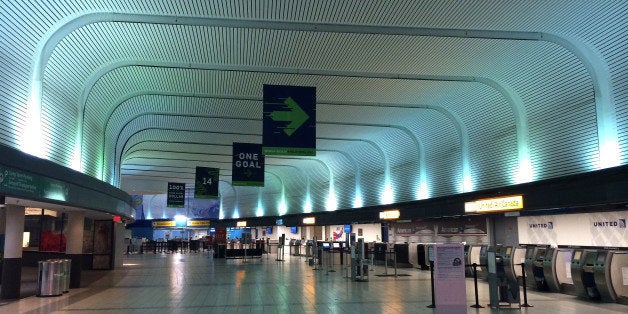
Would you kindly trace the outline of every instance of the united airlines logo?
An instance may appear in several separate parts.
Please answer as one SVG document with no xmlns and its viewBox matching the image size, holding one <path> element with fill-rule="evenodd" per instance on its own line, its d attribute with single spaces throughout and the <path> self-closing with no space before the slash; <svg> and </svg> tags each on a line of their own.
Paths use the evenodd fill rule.
<svg viewBox="0 0 628 314">
<path fill-rule="evenodd" d="M 619 219 L 615 221 L 594 221 L 593 224 L 594 227 L 609 227 L 626 228 L 626 219 Z"/>
<path fill-rule="evenodd" d="M 546 223 L 530 223 L 529 226 L 530 229 L 549 229 L 549 230 L 553 229 L 553 223 L 554 222 L 550 221 Z"/>
</svg>

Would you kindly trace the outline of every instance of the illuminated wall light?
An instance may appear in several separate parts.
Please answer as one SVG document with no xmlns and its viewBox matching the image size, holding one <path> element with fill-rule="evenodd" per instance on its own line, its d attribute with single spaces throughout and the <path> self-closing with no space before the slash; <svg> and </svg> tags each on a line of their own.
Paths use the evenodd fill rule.
<svg viewBox="0 0 628 314">
<path fill-rule="evenodd" d="M 304 204 L 304 213 L 311 213 L 312 211 L 312 203 L 309 195 L 308 195 Z"/>
<path fill-rule="evenodd" d="M 394 202 L 394 196 L 393 189 L 390 183 L 391 182 L 387 182 L 384 188 L 384 191 L 382 192 L 381 201 L 382 204 L 390 204 Z"/>
<path fill-rule="evenodd" d="M 282 216 L 286 214 L 288 209 L 287 208 L 285 197 L 282 196 L 282 198 L 279 204 L 278 205 L 278 213 L 281 217 Z"/>
<path fill-rule="evenodd" d="M 473 182 L 470 176 L 465 176 L 462 183 L 461 190 L 463 192 L 469 192 L 473 191 Z"/>
<path fill-rule="evenodd" d="M 219 219 L 221 219 L 221 220 L 225 218 L 225 214 L 223 208 L 222 199 L 220 200 L 219 215 Z"/>
<path fill-rule="evenodd" d="M 239 219 L 240 217 L 239 211 L 236 207 L 236 209 L 234 209 L 234 211 L 232 215 L 232 219 Z"/>
<path fill-rule="evenodd" d="M 515 176 L 515 183 L 518 184 L 524 183 L 531 182 L 534 180 L 534 172 L 531 163 L 529 159 L 523 159 L 520 164 L 519 168 Z"/>
<path fill-rule="evenodd" d="M 601 169 L 613 167 L 620 165 L 621 161 L 621 155 L 619 146 L 617 142 L 608 140 L 600 145 L 599 152 L 599 164 L 598 168 Z"/>
<path fill-rule="evenodd" d="M 331 188 L 330 191 L 330 192 L 326 202 L 326 210 L 329 211 L 333 211 L 337 210 L 337 199 L 335 193 Z"/>
<path fill-rule="evenodd" d="M 353 208 L 359 208 L 363 207 L 363 200 L 361 195 L 360 192 L 357 192 L 354 199 L 353 204 Z"/>
<path fill-rule="evenodd" d="M 23 152 L 39 157 L 43 158 L 42 154 L 41 135 L 41 103 L 40 98 L 41 82 L 34 80 L 27 106 L 27 123 L 23 130 L 20 148 Z"/>
<path fill-rule="evenodd" d="M 264 211 L 262 207 L 258 203 L 258 206 L 255 213 L 257 217 L 260 217 L 264 215 Z"/>
<path fill-rule="evenodd" d="M 426 182 L 421 182 L 421 183 L 418 189 L 417 190 L 417 199 L 421 200 L 424 199 L 428 199 L 429 197 L 429 190 Z"/>
</svg>

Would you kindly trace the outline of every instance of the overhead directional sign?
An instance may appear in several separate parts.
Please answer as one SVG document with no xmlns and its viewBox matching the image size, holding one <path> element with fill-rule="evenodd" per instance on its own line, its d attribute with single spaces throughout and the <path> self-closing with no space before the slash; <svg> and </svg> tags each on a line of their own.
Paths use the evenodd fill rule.
<svg viewBox="0 0 628 314">
<path fill-rule="evenodd" d="M 218 199 L 219 170 L 220 169 L 214 168 L 200 167 L 196 167 L 194 198 L 207 199 Z"/>
<path fill-rule="evenodd" d="M 265 161 L 264 156 L 262 153 L 262 144 L 242 143 L 233 143 L 232 181 L 233 186 L 264 186 L 264 165 Z"/>
<path fill-rule="evenodd" d="M 264 94 L 263 99 L 264 108 L 263 129 L 263 155 L 283 155 L 316 156 L 316 87 L 309 87 L 270 85 L 264 85 L 263 90 Z"/>
<path fill-rule="evenodd" d="M 174 208 L 181 208 L 185 206 L 185 183 L 178 183 L 168 182 L 167 189 L 167 207 Z"/>
</svg>

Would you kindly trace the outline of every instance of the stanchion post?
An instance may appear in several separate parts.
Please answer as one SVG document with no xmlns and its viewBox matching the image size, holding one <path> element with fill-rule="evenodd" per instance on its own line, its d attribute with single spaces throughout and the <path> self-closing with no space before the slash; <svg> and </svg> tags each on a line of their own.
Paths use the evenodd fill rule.
<svg viewBox="0 0 628 314">
<path fill-rule="evenodd" d="M 525 267 L 525 263 L 521 263 L 522 271 L 522 280 L 523 290 L 524 300 L 524 304 L 521 305 L 521 307 L 534 307 L 527 303 L 527 291 L 526 278 Z"/>
<path fill-rule="evenodd" d="M 474 286 L 475 292 L 475 304 L 470 306 L 470 307 L 475 308 L 485 308 L 479 304 L 478 290 L 477 279 L 477 267 L 478 267 L 477 263 L 473 263 L 472 265 L 473 269 Z"/>
<path fill-rule="evenodd" d="M 434 284 L 435 286 L 434 279 L 434 262 L 432 261 L 430 261 L 430 269 L 431 289 L 431 299 L 432 303 L 426 307 L 429 308 L 436 308 L 435 301 L 435 293 Z"/>
</svg>

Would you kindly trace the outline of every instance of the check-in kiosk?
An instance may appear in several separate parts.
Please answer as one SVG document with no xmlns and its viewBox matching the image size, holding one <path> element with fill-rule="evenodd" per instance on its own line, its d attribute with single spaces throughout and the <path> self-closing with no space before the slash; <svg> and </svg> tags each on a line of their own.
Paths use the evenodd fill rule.
<svg viewBox="0 0 628 314">
<path fill-rule="evenodd" d="M 487 248 L 487 267 L 490 303 L 491 307 L 501 307 L 503 303 L 511 306 L 515 304 L 519 305 L 520 301 L 519 292 L 519 286 L 517 280 L 513 280 L 507 276 L 506 271 L 507 264 L 504 255 L 512 252 L 512 247 L 504 247 L 500 246 L 492 247 Z"/>
<path fill-rule="evenodd" d="M 464 247 L 464 255 L 465 265 L 469 265 L 470 263 L 469 264 L 470 257 L 469 259 L 470 249 L 470 245 L 465 244 Z M 471 267 L 465 267 L 465 276 L 467 277 L 471 277 L 473 276 L 472 269 Z"/>
<path fill-rule="evenodd" d="M 429 266 L 430 266 L 427 246 L 424 244 L 418 244 L 417 247 L 417 255 L 419 267 L 422 270 L 429 270 Z"/>
<path fill-rule="evenodd" d="M 478 278 L 481 279 L 487 280 L 488 278 L 488 246 L 483 244 L 480 248 L 479 257 L 479 265 L 482 265 L 477 268 L 478 270 Z"/>
<path fill-rule="evenodd" d="M 525 264 L 525 258 L 527 251 L 526 247 L 521 246 L 517 246 L 513 248 L 512 261 L 515 277 L 518 278 L 522 277 L 523 271 L 521 265 L 522 264 L 526 265 Z"/>
<path fill-rule="evenodd" d="M 539 291 L 548 291 L 549 289 L 547 282 L 545 278 L 544 269 L 544 262 L 546 255 L 548 252 L 549 246 L 538 246 L 536 250 L 532 268 L 533 272 L 532 274 L 534 278 L 535 288 Z M 553 255 L 553 252 L 549 253 Z"/>
<path fill-rule="evenodd" d="M 571 261 L 573 254 L 573 248 L 557 247 L 559 248 L 548 248 L 543 264 L 544 275 L 550 292 L 559 292 L 569 294 L 573 294 L 574 289 L 573 282 L 571 275 Z"/>
<path fill-rule="evenodd" d="M 468 257 L 469 259 L 467 263 L 468 267 L 468 271 L 469 271 L 471 278 L 473 275 L 473 268 L 471 265 L 475 263 L 475 264 L 480 265 L 480 252 L 482 248 L 482 246 L 471 246 L 469 250 L 469 254 Z M 482 272 L 480 267 L 477 268 L 478 276 Z"/>
<path fill-rule="evenodd" d="M 608 257 L 606 262 L 610 264 L 610 279 L 612 288 L 616 298 L 616 302 L 628 305 L 628 251 L 611 251 Z"/>
<path fill-rule="evenodd" d="M 593 267 L 598 254 L 597 250 L 587 249 L 575 249 L 571 265 L 572 280 L 574 281 L 575 295 L 586 299 L 599 300 L 599 293 L 595 285 L 595 281 L 593 271 Z"/>
<path fill-rule="evenodd" d="M 613 254 L 613 250 L 603 249 L 598 250 L 598 254 L 593 266 L 593 273 L 595 284 L 599 294 L 600 300 L 604 302 L 615 302 L 617 298 L 616 294 L 612 285 L 611 274 L 612 270 L 611 265 L 611 258 Z M 621 269 L 616 270 L 621 272 Z"/>
<path fill-rule="evenodd" d="M 369 281 L 369 265 L 371 264 L 371 260 L 367 258 L 366 250 L 366 246 L 363 239 L 358 239 L 358 241 L 353 243 L 351 247 L 351 276 L 352 280 L 357 281 Z"/>
<path fill-rule="evenodd" d="M 507 280 L 511 282 L 517 283 L 517 277 L 515 273 L 515 268 L 519 267 L 521 266 L 514 265 L 513 260 L 514 248 L 511 246 L 504 246 L 501 250 L 501 257 L 503 264 L 503 270 Z"/>
</svg>

